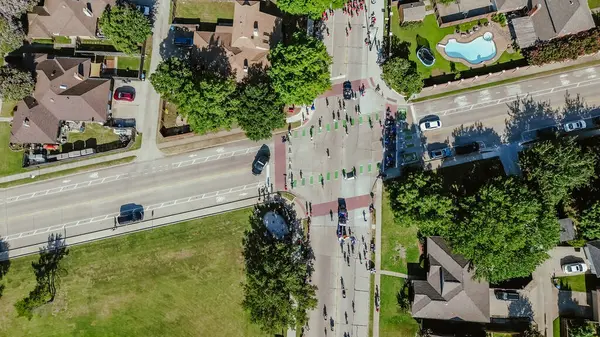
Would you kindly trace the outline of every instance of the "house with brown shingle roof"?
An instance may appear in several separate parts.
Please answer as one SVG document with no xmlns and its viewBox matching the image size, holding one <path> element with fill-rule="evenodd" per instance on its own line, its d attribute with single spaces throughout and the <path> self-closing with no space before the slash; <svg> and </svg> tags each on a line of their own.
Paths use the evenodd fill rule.
<svg viewBox="0 0 600 337">
<path fill-rule="evenodd" d="M 426 248 L 429 268 L 427 274 L 426 280 L 412 280 L 414 298 L 411 309 L 413 318 L 486 323 L 490 321 L 489 283 L 475 280 L 472 272 L 469 268 L 469 261 L 460 255 L 454 254 L 444 239 L 440 237 L 435 236 L 426 238 Z"/>
<path fill-rule="evenodd" d="M 202 50 L 216 46 L 224 49 L 232 69 L 236 74 L 238 82 L 246 76 L 247 69 L 255 64 L 268 65 L 267 56 L 272 45 L 280 41 L 282 37 L 281 18 L 271 14 L 266 13 L 261 10 L 261 1 L 235 0 L 234 16 L 232 25 L 217 25 L 213 31 L 204 31 L 200 30 L 194 31 L 193 41 L 195 46 Z"/>
<path fill-rule="evenodd" d="M 28 38 L 50 38 L 54 36 L 84 37 L 95 38 L 97 30 L 98 20 L 106 8 L 115 4 L 116 0 L 95 0 L 91 1 L 79 0 L 44 0 L 42 4 L 34 7 L 32 11 L 27 14 L 28 22 Z"/>
<path fill-rule="evenodd" d="M 111 84 L 110 79 L 89 78 L 91 67 L 91 61 L 86 58 L 59 57 L 51 58 L 45 53 L 36 57 L 34 61 L 37 81 L 33 95 L 24 99 L 18 103 L 14 115 L 11 132 L 10 142 L 20 144 L 32 143 L 37 144 L 55 144 L 59 142 L 59 130 L 63 121 L 71 121 L 106 122 L 109 113 L 110 89 Z"/>
</svg>

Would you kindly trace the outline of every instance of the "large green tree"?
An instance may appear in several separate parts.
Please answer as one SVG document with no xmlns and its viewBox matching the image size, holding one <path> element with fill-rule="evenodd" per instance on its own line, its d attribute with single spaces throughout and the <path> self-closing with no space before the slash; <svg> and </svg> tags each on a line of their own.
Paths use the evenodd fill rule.
<svg viewBox="0 0 600 337">
<path fill-rule="evenodd" d="M 548 257 L 546 252 L 558 242 L 559 226 L 553 211 L 540 201 L 536 193 L 518 179 L 511 177 L 496 180 L 482 187 L 476 195 L 465 199 L 461 204 L 460 219 L 450 227 L 446 235 L 455 251 L 471 261 L 474 267 L 476 277 L 491 282 L 497 282 L 517 277 L 527 276 Z"/>
<path fill-rule="evenodd" d="M 285 114 L 283 110 L 283 105 L 278 95 L 273 89 L 269 82 L 268 76 L 261 76 L 255 80 L 249 80 L 243 83 L 240 87 L 240 106 L 236 115 L 238 125 L 244 130 L 247 137 L 252 140 L 257 141 L 263 139 L 268 139 L 272 137 L 272 131 L 285 126 Z"/>
<path fill-rule="evenodd" d="M 133 54 L 137 52 L 140 44 L 143 43 L 152 32 L 150 21 L 141 11 L 136 9 L 133 5 L 127 3 L 115 6 L 106 9 L 103 13 L 99 20 L 100 27 L 104 35 L 112 42 L 116 49 L 129 54 Z"/>
<path fill-rule="evenodd" d="M 243 252 L 246 276 L 243 286 L 244 294 L 242 305 L 249 313 L 252 322 L 259 324 L 264 331 L 271 334 L 305 325 L 308 321 L 308 311 L 316 308 L 317 300 L 315 294 L 317 288 L 308 282 L 309 274 L 312 270 L 313 256 L 308 241 L 299 238 L 303 238 L 302 227 L 297 218 L 294 209 L 282 199 L 277 201 L 272 200 L 262 204 L 256 205 L 249 219 L 250 227 L 245 233 L 243 241 Z M 283 218 L 287 227 L 287 234 L 280 236 L 273 235 L 267 228 L 263 220 L 264 216 L 271 211 Z"/>
<path fill-rule="evenodd" d="M 24 32 L 19 22 L 15 21 L 12 17 L 7 18 L 0 14 L 0 54 L 8 53 L 22 46 L 25 36 Z"/>
<path fill-rule="evenodd" d="M 13 101 L 17 101 L 31 95 L 33 92 L 35 84 L 31 73 L 14 68 L 3 66 L 0 69 L 0 96 L 4 100 Z"/>
<path fill-rule="evenodd" d="M 285 44 L 281 43 L 271 50 L 268 57 L 272 67 L 268 71 L 274 90 L 278 93 L 285 104 L 310 104 L 315 98 L 331 88 L 329 66 L 332 62 L 331 57 L 328 53 L 325 46 L 322 41 L 309 37 L 303 33 L 295 33 L 290 44 Z"/>
<path fill-rule="evenodd" d="M 583 151 L 581 147 L 576 143 L 575 138 L 569 137 L 563 137 L 556 140 L 548 140 L 539 142 L 523 152 L 520 161 L 520 165 L 525 178 L 534 185 L 538 187 L 545 200 L 554 205 L 565 199 L 573 189 L 585 186 L 589 184 L 590 180 L 595 174 L 596 156 L 592 153 Z"/>
<path fill-rule="evenodd" d="M 184 88 L 193 83 L 193 76 L 192 71 L 188 64 L 176 57 L 172 57 L 161 62 L 154 73 L 150 76 L 150 80 L 155 90 L 160 94 L 162 98 L 171 101 L 179 101 L 178 96 L 185 93 Z M 181 101 L 185 101 L 185 97 L 183 97 Z M 179 102 L 173 102 L 177 104 Z"/>
<path fill-rule="evenodd" d="M 397 222 L 404 225 L 417 225 L 421 233 L 426 236 L 431 235 L 444 235 L 448 227 L 451 223 L 456 209 L 453 199 L 443 191 L 440 175 L 430 171 L 426 172 L 420 171 L 408 173 L 402 180 L 394 182 L 388 186 L 390 197 L 390 204 Z"/>
<path fill-rule="evenodd" d="M 588 208 L 583 211 L 578 226 L 578 230 L 581 236 L 589 240 L 600 239 L 600 201 L 596 201 Z"/>
<path fill-rule="evenodd" d="M 307 15 L 313 18 L 320 18 L 323 12 L 330 8 L 340 8 L 344 5 L 344 0 L 277 0 L 277 6 L 283 11 L 291 14 L 298 15 Z"/>
<path fill-rule="evenodd" d="M 408 97 L 409 97 L 413 94 L 419 93 L 423 87 L 423 81 L 418 73 L 414 62 L 404 58 L 398 57 L 393 57 L 385 62 L 382 67 L 382 78 L 388 85 L 396 91 L 403 94 Z"/>
</svg>

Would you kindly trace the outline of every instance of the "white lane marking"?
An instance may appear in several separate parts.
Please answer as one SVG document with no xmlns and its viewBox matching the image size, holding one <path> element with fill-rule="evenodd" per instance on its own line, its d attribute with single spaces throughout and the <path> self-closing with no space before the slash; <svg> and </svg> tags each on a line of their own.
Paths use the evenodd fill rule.
<svg viewBox="0 0 600 337">
<path fill-rule="evenodd" d="M 518 95 L 522 93 L 521 86 L 520 84 L 515 84 L 513 85 L 507 85 L 506 88 L 507 91 L 509 96 Z"/>
<path fill-rule="evenodd" d="M 454 98 L 454 103 L 460 107 L 463 107 L 469 105 L 467 97 L 463 95 L 462 95 Z"/>
<path fill-rule="evenodd" d="M 197 158 L 187 160 L 150 168 L 141 172 L 133 172 L 105 177 L 106 178 L 98 178 L 98 173 L 96 172 L 90 176 L 93 180 L 86 181 L 49 189 L 29 193 L 17 196 L 8 197 L 4 200 L 0 201 L 0 205 L 5 203 L 7 204 L 19 201 L 28 200 L 33 198 L 75 190 L 76 189 L 108 183 L 120 180 L 124 180 L 140 176 L 149 173 L 153 173 L 165 171 L 171 169 L 175 169 L 179 168 L 232 157 L 246 155 L 258 150 L 261 147 L 257 146 L 228 152 L 221 152 L 220 154 Z"/>
<path fill-rule="evenodd" d="M 63 180 L 62 183 L 68 183 L 72 180 Z"/>
<path fill-rule="evenodd" d="M 256 183 L 239 186 L 223 190 L 211 192 L 189 197 L 173 200 L 151 205 L 144 207 L 145 212 L 187 203 L 199 200 L 208 199 L 213 197 L 216 195 L 220 195 L 216 201 L 221 202 L 227 200 L 223 195 L 234 193 L 237 191 L 242 190 L 256 190 L 260 187 L 265 186 L 258 182 Z M 120 214 L 118 213 L 108 213 L 110 214 L 101 215 L 76 221 L 74 221 L 60 225 L 55 225 L 25 232 L 17 233 L 9 235 L 3 238 L 4 241 L 13 240 L 51 231 L 57 230 L 61 230 L 65 228 L 71 228 L 82 225 L 109 220 L 111 220 Z"/>
</svg>

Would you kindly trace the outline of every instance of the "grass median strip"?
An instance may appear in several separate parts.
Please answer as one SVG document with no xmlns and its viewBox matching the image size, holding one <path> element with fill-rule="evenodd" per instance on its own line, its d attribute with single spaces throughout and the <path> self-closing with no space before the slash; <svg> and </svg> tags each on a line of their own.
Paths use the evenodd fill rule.
<svg viewBox="0 0 600 337">
<path fill-rule="evenodd" d="M 3 183 L 0 183 L 0 188 L 5 188 L 17 186 L 25 184 L 37 182 L 51 179 L 67 175 L 89 171 L 132 162 L 137 156 L 130 156 L 124 158 L 108 161 L 96 164 L 89 165 L 75 168 L 63 170 L 51 173 L 46 174 L 38 175 L 33 178 L 26 178 Z M 32 173 L 36 171 L 33 169 Z"/>
</svg>

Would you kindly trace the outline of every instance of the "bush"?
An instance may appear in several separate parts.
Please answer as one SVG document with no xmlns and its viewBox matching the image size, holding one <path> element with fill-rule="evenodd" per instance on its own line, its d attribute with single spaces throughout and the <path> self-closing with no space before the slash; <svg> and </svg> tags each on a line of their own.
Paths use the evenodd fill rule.
<svg viewBox="0 0 600 337">
<path fill-rule="evenodd" d="M 423 22 L 421 21 L 404 21 L 406 22 L 402 22 L 400 25 L 402 28 L 413 29 L 421 27 L 423 24 Z"/>
<path fill-rule="evenodd" d="M 571 59 L 574 60 L 583 55 L 592 54 L 600 51 L 600 31 L 597 27 L 587 31 L 565 36 L 548 41 L 542 41 L 537 43 L 533 46 L 524 50 L 524 53 L 529 63 L 533 65 L 541 65 L 552 62 L 558 62 Z"/>
<path fill-rule="evenodd" d="M 492 16 L 491 18 L 493 22 L 499 23 L 502 27 L 506 26 L 507 22 L 507 18 L 506 18 L 505 14 L 501 13 L 497 13 L 493 15 Z"/>
</svg>

